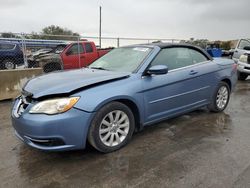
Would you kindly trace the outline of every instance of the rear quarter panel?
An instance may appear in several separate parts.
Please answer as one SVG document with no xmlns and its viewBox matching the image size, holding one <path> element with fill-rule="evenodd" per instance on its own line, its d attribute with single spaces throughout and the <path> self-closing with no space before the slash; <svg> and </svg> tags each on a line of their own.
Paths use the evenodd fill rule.
<svg viewBox="0 0 250 188">
<path fill-rule="evenodd" d="M 213 60 L 218 66 L 219 70 L 217 74 L 216 74 L 218 78 L 218 82 L 219 81 L 227 79 L 230 80 L 231 86 L 230 84 L 231 91 L 233 91 L 237 82 L 237 66 L 234 60 L 222 58 L 216 58 Z"/>
</svg>

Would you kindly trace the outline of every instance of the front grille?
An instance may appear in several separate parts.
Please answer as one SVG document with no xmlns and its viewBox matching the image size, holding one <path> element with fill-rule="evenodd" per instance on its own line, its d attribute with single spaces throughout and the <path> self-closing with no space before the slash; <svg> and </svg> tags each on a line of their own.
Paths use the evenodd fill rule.
<svg viewBox="0 0 250 188">
<path fill-rule="evenodd" d="M 250 64 L 250 54 L 248 54 L 247 63 Z"/>
</svg>

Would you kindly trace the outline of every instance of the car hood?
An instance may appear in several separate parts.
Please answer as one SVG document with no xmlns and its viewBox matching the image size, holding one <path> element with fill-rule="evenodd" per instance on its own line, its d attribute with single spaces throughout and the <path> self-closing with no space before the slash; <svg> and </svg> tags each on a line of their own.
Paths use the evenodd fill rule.
<svg viewBox="0 0 250 188">
<path fill-rule="evenodd" d="M 36 60 L 47 60 L 52 58 L 56 58 L 60 57 L 60 55 L 55 53 L 45 53 L 47 54 L 42 54 L 35 57 Z"/>
<path fill-rule="evenodd" d="M 119 79 L 122 79 L 127 77 L 131 74 L 127 72 L 116 72 L 101 70 L 97 70 L 85 68 L 76 70 L 51 73 L 45 75 L 39 76 L 28 81 L 23 88 L 22 94 L 29 96 L 35 99 L 51 95 L 57 95 L 70 94 L 85 88 L 88 87 L 92 87 L 98 84 L 102 84 Z"/>
</svg>

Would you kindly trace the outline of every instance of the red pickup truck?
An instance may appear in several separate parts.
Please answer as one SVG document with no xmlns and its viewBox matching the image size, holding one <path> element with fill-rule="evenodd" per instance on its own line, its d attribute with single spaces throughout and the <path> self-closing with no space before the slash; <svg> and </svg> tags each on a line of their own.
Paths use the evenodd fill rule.
<svg viewBox="0 0 250 188">
<path fill-rule="evenodd" d="M 87 66 L 100 57 L 109 52 L 112 48 L 102 49 L 97 49 L 97 48 L 94 42 L 86 41 L 81 41 L 78 43 L 79 42 L 74 42 L 69 44 L 65 47 L 61 53 L 55 52 L 57 50 L 55 49 L 52 51 L 38 56 L 34 56 L 28 60 L 29 67 L 42 67 L 45 73 L 64 69 L 74 69 L 83 67 Z"/>
<path fill-rule="evenodd" d="M 112 48 L 104 49 L 97 49 L 95 44 L 94 42 L 86 41 L 82 41 L 79 43 L 72 43 L 67 46 L 66 47 L 62 52 L 60 55 L 62 60 L 64 70 L 65 69 L 73 69 L 87 66 L 100 57 L 104 55 L 109 52 Z"/>
</svg>

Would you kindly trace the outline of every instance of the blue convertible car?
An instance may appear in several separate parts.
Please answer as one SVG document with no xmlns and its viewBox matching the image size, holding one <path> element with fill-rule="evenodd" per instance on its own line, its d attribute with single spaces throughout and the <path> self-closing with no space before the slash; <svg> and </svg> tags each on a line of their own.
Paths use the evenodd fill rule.
<svg viewBox="0 0 250 188">
<path fill-rule="evenodd" d="M 190 45 L 157 43 L 144 45 L 135 45 L 115 49 L 95 62 L 89 67 L 77 70 L 53 73 L 37 77 L 28 81 L 23 88 L 22 95 L 16 99 L 12 111 L 12 122 L 17 136 L 24 142 L 30 146 L 43 150 L 56 151 L 78 149 L 84 149 L 87 141 L 100 152 L 110 152 L 119 149 L 128 143 L 134 132 L 140 130 L 145 126 L 206 106 L 213 112 L 220 112 L 224 110 L 229 102 L 230 94 L 236 83 L 237 78 L 236 74 L 237 68 L 233 60 L 225 59 L 212 59 L 206 52 L 199 48 Z"/>
</svg>

